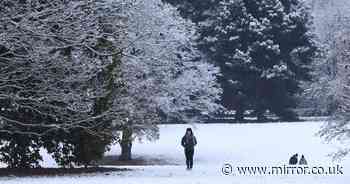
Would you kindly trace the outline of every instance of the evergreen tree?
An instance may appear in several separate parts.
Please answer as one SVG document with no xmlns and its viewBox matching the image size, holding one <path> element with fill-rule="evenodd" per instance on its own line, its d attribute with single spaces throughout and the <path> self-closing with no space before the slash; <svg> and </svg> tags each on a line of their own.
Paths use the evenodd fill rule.
<svg viewBox="0 0 350 184">
<path fill-rule="evenodd" d="M 264 114 L 266 110 L 270 110 L 283 119 L 288 120 L 293 120 L 297 119 L 297 115 L 290 110 L 297 105 L 295 95 L 301 91 L 301 82 L 310 80 L 310 65 L 317 50 L 309 27 L 311 19 L 307 8 L 303 1 L 297 0 L 263 0 L 259 1 L 245 0 L 223 0 L 216 4 L 216 10 L 200 9 L 197 11 L 208 12 L 212 12 L 212 15 L 200 22 L 199 33 L 200 37 L 198 41 L 200 49 L 214 62 L 219 66 L 223 74 L 220 81 L 224 90 L 223 97 L 223 103 L 227 108 L 234 109 L 239 113 L 236 117 L 241 120 L 245 109 L 254 109 L 259 120 L 265 120 Z M 215 1 L 205 1 L 214 5 Z"/>
<path fill-rule="evenodd" d="M 177 7 L 177 8 L 180 12 L 181 16 L 191 19 L 192 21 L 196 23 L 204 21 L 208 19 L 217 9 L 217 4 L 222 0 L 164 0 L 162 1 L 167 2 Z"/>
</svg>

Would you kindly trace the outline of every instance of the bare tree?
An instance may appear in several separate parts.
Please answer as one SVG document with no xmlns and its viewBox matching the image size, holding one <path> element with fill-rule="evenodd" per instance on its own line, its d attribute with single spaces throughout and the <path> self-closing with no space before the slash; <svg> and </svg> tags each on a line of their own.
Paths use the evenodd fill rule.
<svg viewBox="0 0 350 184">
<path fill-rule="evenodd" d="M 336 108 L 331 119 L 327 123 L 320 132 L 320 135 L 326 138 L 326 140 L 348 140 L 350 137 L 350 128 L 349 124 L 350 120 L 350 61 L 350 31 L 344 31 L 343 33 L 339 34 L 336 40 L 335 48 L 336 70 L 336 74 L 335 79 L 332 86 L 333 86 L 332 91 L 335 96 L 336 104 Z M 350 148 L 345 148 L 334 154 L 334 158 L 340 158 L 346 155 L 350 152 Z"/>
<path fill-rule="evenodd" d="M 77 133 L 84 136 L 82 144 L 93 143 L 95 137 L 110 137 L 119 138 L 124 153 L 121 158 L 131 158 L 131 143 L 136 137 L 141 138 L 156 139 L 158 135 L 157 123 L 161 121 L 160 112 L 170 117 L 176 117 L 192 123 L 195 119 L 187 115 L 188 111 L 213 111 L 221 107 L 214 102 L 219 99 L 221 91 L 216 82 L 216 76 L 219 72 L 216 67 L 201 61 L 200 55 L 191 43 L 194 33 L 193 25 L 179 17 L 175 9 L 170 6 L 162 4 L 160 0 L 145 1 L 119 0 L 110 1 L 104 0 L 53 0 L 49 1 L 37 0 L 6 0 L 0 2 L 0 105 L 1 139 L 5 145 L 14 135 L 27 136 L 28 141 L 37 140 L 37 147 L 41 147 L 42 138 L 46 138 L 50 141 L 44 146 L 60 157 L 59 151 L 71 148 L 72 144 L 67 138 Z M 61 165 L 69 165 L 71 160 L 59 159 Z M 116 135 L 115 130 L 122 130 L 123 135 Z M 66 135 L 66 139 L 59 138 Z"/>
<path fill-rule="evenodd" d="M 2 148 L 16 149 L 15 147 L 7 144 L 17 138 L 28 141 L 22 147 L 30 148 L 31 141 L 36 141 L 40 148 L 43 136 L 52 135 L 61 132 L 72 134 L 77 129 L 90 135 L 103 137 L 113 132 L 102 131 L 111 120 L 119 118 L 119 112 L 109 106 L 100 110 L 95 107 L 102 99 L 111 97 L 110 81 L 113 77 L 113 84 L 121 83 L 116 68 L 120 59 L 123 48 L 123 41 L 125 34 L 124 24 L 125 18 L 120 12 L 124 4 L 118 1 L 90 0 L 5 0 L 0 2 L 0 122 L 1 141 L 5 140 Z M 26 163 L 13 164 L 13 167 L 29 165 Z"/>
<path fill-rule="evenodd" d="M 205 112 L 211 112 L 217 110 L 220 106 L 215 103 L 219 98 L 221 91 L 216 81 L 216 76 L 219 72 L 217 68 L 203 61 L 199 52 L 195 49 L 192 41 L 195 37 L 194 24 L 181 18 L 175 8 L 161 2 L 161 0 L 140 0 L 133 3 L 125 12 L 128 17 L 128 23 L 126 45 L 130 45 L 125 52 L 122 61 L 122 68 L 127 87 L 127 95 L 124 100 L 126 104 L 121 106 L 128 112 L 127 116 L 128 120 L 123 129 L 123 134 L 121 142 L 122 154 L 120 159 L 131 159 L 131 147 L 133 139 L 145 137 L 152 140 L 158 138 L 158 127 L 155 125 L 165 120 L 161 117 L 175 118 L 184 122 L 192 123 L 196 121 L 195 116 L 188 116 L 188 111 Z"/>
<path fill-rule="evenodd" d="M 2 48 L 0 57 L 1 61 L 0 98 L 3 101 L 0 114 L 3 124 L 2 132 L 12 133 L 16 131 L 16 127 L 40 127 L 45 129 L 37 134 L 42 134 L 59 127 L 66 129 L 77 126 L 84 126 L 89 127 L 88 123 L 97 118 L 101 118 L 108 114 L 101 114 L 95 117 L 88 115 L 92 108 L 94 98 L 103 95 L 103 91 L 93 90 L 90 81 L 102 70 L 111 63 L 111 56 L 120 55 L 122 50 L 115 50 L 111 52 L 110 48 L 99 47 L 99 43 L 105 40 L 113 40 L 113 48 L 121 48 L 121 34 L 118 22 L 103 22 L 98 12 L 100 8 L 107 5 L 97 1 L 81 1 L 77 0 L 71 1 L 9 1 L 1 1 L 0 44 Z M 11 115 L 22 110 L 30 111 L 39 116 L 45 117 L 61 123 L 47 125 L 39 119 L 31 123 Z M 105 31 L 104 26 L 112 26 L 109 32 Z M 5 127 L 13 127 L 14 130 L 8 131 Z M 33 134 L 35 132 L 26 132 Z"/>
<path fill-rule="evenodd" d="M 349 10 L 350 5 L 349 1 L 343 0 L 309 0 L 310 6 L 311 4 L 314 20 L 314 32 L 317 36 L 318 40 L 318 44 L 321 49 L 313 65 L 313 73 L 314 79 L 311 83 L 309 82 L 304 85 L 305 91 L 303 98 L 302 106 L 312 110 L 307 113 L 310 115 L 329 115 L 335 109 L 335 96 L 332 89 L 336 81 L 337 63 L 337 43 L 338 37 L 345 30 L 349 30 L 350 17 Z"/>
</svg>

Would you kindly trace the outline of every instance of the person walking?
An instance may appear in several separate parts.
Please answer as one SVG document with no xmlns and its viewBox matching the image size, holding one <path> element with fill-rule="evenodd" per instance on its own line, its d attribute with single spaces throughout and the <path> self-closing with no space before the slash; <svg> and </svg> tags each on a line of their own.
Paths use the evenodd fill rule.
<svg viewBox="0 0 350 184">
<path fill-rule="evenodd" d="M 181 141 L 181 145 L 185 148 L 184 149 L 186 160 L 187 169 L 191 169 L 193 168 L 193 164 L 194 148 L 196 146 L 197 142 L 196 137 L 195 137 L 191 128 L 187 128 L 186 131 L 186 132 Z"/>
</svg>

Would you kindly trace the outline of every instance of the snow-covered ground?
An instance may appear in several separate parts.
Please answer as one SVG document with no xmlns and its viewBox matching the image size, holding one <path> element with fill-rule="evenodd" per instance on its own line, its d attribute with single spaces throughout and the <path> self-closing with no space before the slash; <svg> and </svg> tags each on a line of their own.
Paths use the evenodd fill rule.
<svg viewBox="0 0 350 184">
<path fill-rule="evenodd" d="M 329 144 L 324 143 L 316 134 L 322 124 L 321 122 L 305 122 L 301 123 L 277 123 L 255 124 L 207 124 L 185 125 L 166 125 L 160 126 L 160 139 L 155 142 L 151 142 L 135 143 L 133 149 L 134 156 L 165 159 L 177 165 L 151 166 L 122 166 L 134 169 L 131 171 L 115 172 L 108 175 L 102 174 L 95 174 L 80 176 L 38 177 L 12 178 L 0 178 L 0 184 L 107 184 L 113 183 L 134 184 L 163 184 L 185 184 L 189 183 L 194 184 L 232 183 L 243 184 L 255 183 L 278 184 L 284 183 L 327 184 L 333 183 L 340 184 L 347 183 L 350 179 L 350 158 L 345 159 L 339 163 L 334 163 L 327 155 L 337 150 L 338 146 L 335 143 Z M 344 175 L 329 176 L 323 175 L 286 175 L 272 176 L 264 175 L 252 176 L 234 175 L 226 176 L 221 173 L 221 167 L 226 163 L 230 163 L 235 169 L 235 166 L 282 166 L 287 163 L 290 156 L 295 153 L 304 154 L 310 166 L 326 166 L 340 164 L 343 168 Z M 197 138 L 198 144 L 195 153 L 195 165 L 193 171 L 187 171 L 185 168 L 183 150 L 180 145 L 180 140 L 184 133 L 187 127 L 192 127 Z M 52 161 L 46 154 L 44 164 L 47 166 L 53 166 Z M 117 145 L 107 154 L 118 154 L 120 150 Z"/>
</svg>

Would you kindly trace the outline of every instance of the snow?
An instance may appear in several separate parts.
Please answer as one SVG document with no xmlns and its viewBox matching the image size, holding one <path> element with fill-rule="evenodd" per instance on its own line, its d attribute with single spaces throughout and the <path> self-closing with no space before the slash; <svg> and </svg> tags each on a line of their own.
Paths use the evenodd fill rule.
<svg viewBox="0 0 350 184">
<path fill-rule="evenodd" d="M 311 184 L 330 183 L 345 184 L 350 178 L 350 159 L 346 158 L 339 163 L 333 162 L 327 155 L 336 151 L 340 145 L 337 143 L 328 144 L 323 141 L 316 135 L 323 123 L 322 122 L 308 121 L 307 122 L 289 123 L 242 124 L 218 124 L 166 125 L 160 126 L 160 140 L 153 142 L 135 142 L 133 149 L 134 156 L 140 156 L 152 158 L 160 158 L 165 159 L 169 162 L 174 163 L 174 165 L 154 166 L 119 166 L 134 169 L 130 171 L 112 172 L 107 175 L 103 174 L 91 174 L 79 176 L 71 176 L 49 177 L 0 178 L 0 184 L 42 184 L 46 183 L 53 184 L 106 184 L 113 183 L 136 184 L 142 183 L 149 184 L 153 183 L 162 184 L 183 184 L 190 183 L 197 184 L 228 183 L 245 183 L 243 184 L 256 183 L 280 184 L 283 183 L 300 183 Z M 295 153 L 304 154 L 310 166 L 324 166 L 340 164 L 344 167 L 344 175 L 329 176 L 321 175 L 308 175 L 304 176 L 300 175 L 272 176 L 263 175 L 255 176 L 245 176 L 241 175 L 231 176 L 224 176 L 221 172 L 221 168 L 225 163 L 229 163 L 235 166 L 257 166 L 262 165 L 273 166 L 287 164 L 289 157 Z M 185 171 L 183 150 L 180 144 L 180 140 L 184 133 L 187 127 L 192 127 L 197 138 L 198 142 L 195 153 L 195 165 L 192 171 Z M 108 154 L 118 154 L 120 151 L 118 146 L 114 146 Z M 46 165 L 53 164 L 48 155 L 44 155 Z"/>
</svg>

